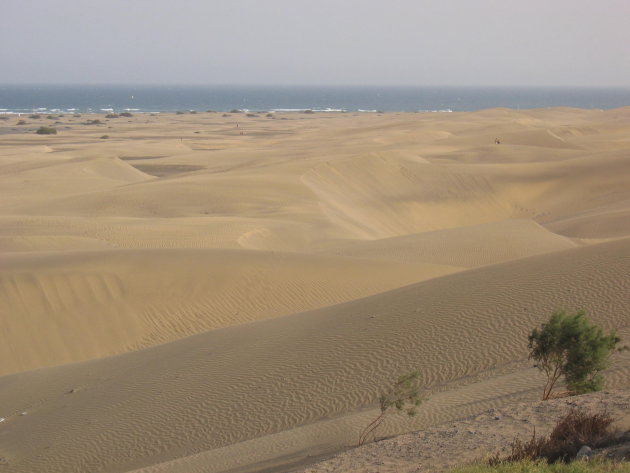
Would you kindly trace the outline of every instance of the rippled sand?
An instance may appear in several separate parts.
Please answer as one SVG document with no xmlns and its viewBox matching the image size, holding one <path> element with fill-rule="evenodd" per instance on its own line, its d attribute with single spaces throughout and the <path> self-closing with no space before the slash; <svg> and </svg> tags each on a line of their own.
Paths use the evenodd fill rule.
<svg viewBox="0 0 630 473">
<path fill-rule="evenodd" d="M 584 309 L 600 324 L 630 338 L 630 108 L 606 111 L 563 109 L 437 114 L 276 114 L 276 118 L 216 114 L 137 116 L 86 126 L 89 117 L 61 117 L 57 136 L 40 136 L 33 133 L 46 119 L 17 126 L 14 118 L 0 122 L 0 374 L 0 454 L 3 471 L 95 472 L 162 471 L 179 472 L 280 471 L 356 445 L 358 433 L 374 414 L 379 393 L 400 374 L 418 367 L 430 397 L 415 420 L 392 416 L 378 433 L 384 436 L 417 430 L 540 396 L 541 376 L 527 361 L 526 334 L 558 308 Z M 609 387 L 630 388 L 630 357 L 622 356 L 608 376 Z"/>
</svg>

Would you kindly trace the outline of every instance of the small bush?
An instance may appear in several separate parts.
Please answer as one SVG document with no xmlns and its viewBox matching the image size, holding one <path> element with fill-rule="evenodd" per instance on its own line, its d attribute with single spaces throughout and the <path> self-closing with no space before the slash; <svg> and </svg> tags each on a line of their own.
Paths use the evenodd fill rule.
<svg viewBox="0 0 630 473">
<path fill-rule="evenodd" d="M 176 111 L 176 115 L 182 115 L 185 113 L 182 111 Z"/>
<path fill-rule="evenodd" d="M 41 115 L 39 114 L 32 114 L 28 117 L 31 119 L 41 119 Z"/>
<path fill-rule="evenodd" d="M 247 113 L 246 116 L 252 118 L 260 116 L 254 113 Z"/>
<path fill-rule="evenodd" d="M 581 394 L 601 390 L 603 386 L 603 378 L 600 372 L 608 367 L 610 356 L 615 350 L 620 340 L 613 332 L 605 336 L 602 328 L 590 322 L 585 315 L 585 311 L 577 311 L 574 315 L 563 311 L 555 311 L 548 322 L 531 332 L 528 338 L 529 358 L 534 360 L 537 368 L 546 374 L 547 380 L 543 393 L 543 401 L 549 398 L 556 383 L 560 377 L 564 376 L 569 390 L 574 394 Z"/>
<path fill-rule="evenodd" d="M 196 114 L 199 113 L 195 110 L 192 110 L 188 113 L 192 114 Z"/>
<path fill-rule="evenodd" d="M 511 452 L 507 458 L 501 460 L 498 454 L 490 459 L 490 464 L 496 464 L 502 461 L 515 462 L 514 461 L 543 459 L 551 463 L 558 461 L 569 461 L 575 458 L 576 454 L 583 445 L 587 445 L 593 448 L 601 447 L 613 444 L 618 438 L 618 434 L 609 429 L 614 420 L 612 416 L 606 412 L 593 413 L 572 409 L 564 418 L 560 419 L 548 437 L 536 438 L 535 431 L 531 440 L 524 442 L 517 438 L 510 444 Z"/>
<path fill-rule="evenodd" d="M 105 115 L 105 118 L 111 119 L 115 118 L 119 118 L 119 115 L 115 113 L 109 113 Z"/>
<path fill-rule="evenodd" d="M 450 471 L 449 473 L 630 473 L 630 463 L 626 462 L 612 462 L 600 460 L 595 460 L 587 462 L 577 461 L 567 464 L 563 463 L 549 464 L 543 461 L 536 461 L 524 460 L 517 462 L 504 462 L 493 466 L 480 464 L 471 465 L 460 467 Z"/>
<path fill-rule="evenodd" d="M 57 134 L 57 130 L 55 128 L 51 127 L 42 126 L 35 132 L 38 134 L 42 135 Z"/>
<path fill-rule="evenodd" d="M 231 115 L 227 113 L 225 113 L 221 115 L 223 116 L 221 117 L 230 117 Z"/>
<path fill-rule="evenodd" d="M 119 114 L 122 117 L 126 117 L 128 118 L 133 117 L 133 114 L 129 112 L 123 112 Z"/>
<path fill-rule="evenodd" d="M 26 121 L 22 119 L 18 121 L 17 124 L 18 125 L 26 125 Z"/>
<path fill-rule="evenodd" d="M 46 118 L 50 120 L 52 120 L 56 118 L 52 115 L 48 115 Z"/>
<path fill-rule="evenodd" d="M 241 110 L 235 109 L 233 109 L 229 112 L 232 113 L 242 113 Z"/>
<path fill-rule="evenodd" d="M 94 120 L 89 120 L 85 123 L 88 125 L 99 125 L 103 123 L 100 119 L 92 119 Z"/>
<path fill-rule="evenodd" d="M 7 116 L 2 115 L 4 116 L 0 116 L 0 120 L 4 120 L 5 121 L 9 120 L 9 117 Z"/>
<path fill-rule="evenodd" d="M 109 139 L 109 135 L 103 135 L 99 138 L 102 139 Z"/>
<path fill-rule="evenodd" d="M 313 110 L 309 109 L 308 110 L 304 110 L 303 113 L 306 114 L 313 114 L 314 112 Z"/>
<path fill-rule="evenodd" d="M 362 430 L 359 437 L 358 446 L 363 445 L 373 433 L 382 423 L 387 413 L 391 408 L 395 408 L 399 412 L 405 412 L 408 416 L 412 417 L 416 415 L 418 407 L 424 399 L 421 394 L 418 385 L 420 375 L 420 371 L 413 371 L 400 377 L 384 394 L 379 397 L 380 414 Z"/>
</svg>

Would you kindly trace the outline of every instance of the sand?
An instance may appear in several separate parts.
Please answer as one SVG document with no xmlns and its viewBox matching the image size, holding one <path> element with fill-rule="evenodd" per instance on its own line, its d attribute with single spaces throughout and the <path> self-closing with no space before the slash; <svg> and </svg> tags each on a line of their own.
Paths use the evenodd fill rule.
<svg viewBox="0 0 630 473">
<path fill-rule="evenodd" d="M 355 446 L 359 431 L 375 414 L 377 396 L 401 373 L 419 368 L 428 398 L 415 419 L 391 416 L 378 432 L 379 438 L 416 431 L 429 446 L 439 443 L 427 429 L 460 420 L 468 425 L 489 409 L 510 410 L 539 398 L 543 380 L 527 359 L 526 334 L 556 309 L 585 309 L 595 321 L 629 339 L 630 261 L 630 108 L 605 111 L 561 108 L 517 111 L 502 109 L 446 114 L 275 114 L 275 118 L 218 113 L 138 115 L 86 125 L 91 116 L 59 118 L 58 135 L 40 136 L 32 132 L 48 120 L 27 119 L 27 126 L 0 120 L 0 376 L 0 469 L 10 472 L 162 472 L 287 471 L 298 468 L 319 468 L 312 471 L 414 471 L 401 452 L 379 442 L 342 455 L 359 456 L 311 467 L 317 460 Z M 620 354 L 607 374 L 607 389 L 630 389 L 630 354 Z M 451 464 L 435 455 L 412 460 L 436 468 Z M 488 444 L 489 432 L 475 451 Z"/>
</svg>

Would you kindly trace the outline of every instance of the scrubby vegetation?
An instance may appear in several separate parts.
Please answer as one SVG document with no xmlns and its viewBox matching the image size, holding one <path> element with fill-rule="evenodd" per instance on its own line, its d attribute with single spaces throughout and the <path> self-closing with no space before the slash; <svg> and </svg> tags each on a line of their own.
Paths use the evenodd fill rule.
<svg viewBox="0 0 630 473">
<path fill-rule="evenodd" d="M 507 462 L 494 465 L 478 464 L 454 469 L 449 473 L 630 473 L 630 463 L 624 462 L 594 461 L 585 462 L 581 461 L 576 461 L 568 464 L 564 463 L 549 464 L 543 461 L 522 460 L 518 462 Z"/>
<path fill-rule="evenodd" d="M 122 117 L 126 117 L 128 118 L 133 117 L 133 114 L 129 112 L 123 112 L 119 114 Z"/>
<path fill-rule="evenodd" d="M 586 318 L 584 311 L 579 311 L 574 314 L 569 314 L 564 311 L 555 311 L 549 321 L 538 329 L 534 329 L 529 336 L 529 358 L 534 360 L 537 368 L 545 373 L 547 381 L 543 391 L 543 400 L 548 399 L 560 377 L 564 376 L 567 387 L 573 395 L 602 390 L 603 385 L 603 378 L 600 372 L 608 367 L 610 355 L 615 349 L 620 340 L 613 332 L 605 336 L 601 327 L 593 324 Z"/>
<path fill-rule="evenodd" d="M 41 115 L 39 114 L 32 114 L 28 116 L 30 117 L 28 118 L 33 119 L 41 119 Z"/>
<path fill-rule="evenodd" d="M 105 115 L 105 118 L 111 119 L 115 118 L 119 118 L 121 116 L 115 113 L 109 113 Z"/>
<path fill-rule="evenodd" d="M 610 428 L 614 419 L 607 411 L 593 413 L 572 409 L 564 418 L 560 419 L 548 437 L 537 438 L 535 432 L 530 440 L 524 443 L 519 437 L 510 444 L 511 453 L 503 459 L 498 453 L 489 459 L 489 464 L 496 465 L 505 462 L 516 462 L 524 460 L 544 460 L 550 463 L 561 461 L 567 462 L 574 459 L 582 446 L 587 445 L 592 448 L 608 446 L 617 443 L 620 437 L 618 433 Z"/>
<path fill-rule="evenodd" d="M 363 445 L 384 420 L 385 416 L 393 406 L 399 412 L 404 412 L 409 416 L 415 416 L 417 412 L 417 408 L 421 403 L 424 400 L 420 392 L 418 385 L 420 374 L 418 370 L 413 372 L 400 376 L 396 382 L 387 390 L 387 392 L 379 397 L 380 414 L 369 424 L 365 428 L 360 434 L 358 445 Z"/>
<path fill-rule="evenodd" d="M 44 135 L 57 134 L 57 130 L 56 129 L 52 127 L 40 126 L 36 132 L 37 134 Z"/>
<path fill-rule="evenodd" d="M 109 139 L 109 135 L 103 135 L 99 138 L 102 139 Z"/>
</svg>

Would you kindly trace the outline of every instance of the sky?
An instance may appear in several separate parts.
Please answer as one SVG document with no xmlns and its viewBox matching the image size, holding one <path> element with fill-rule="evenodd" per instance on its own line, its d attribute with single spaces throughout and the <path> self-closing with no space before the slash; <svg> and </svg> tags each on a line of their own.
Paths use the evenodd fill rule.
<svg viewBox="0 0 630 473">
<path fill-rule="evenodd" d="M 513 86 L 561 86 L 630 87 L 630 0 L 106 0 L 0 0 L 0 84 L 175 84 L 306 85 Z"/>
</svg>

